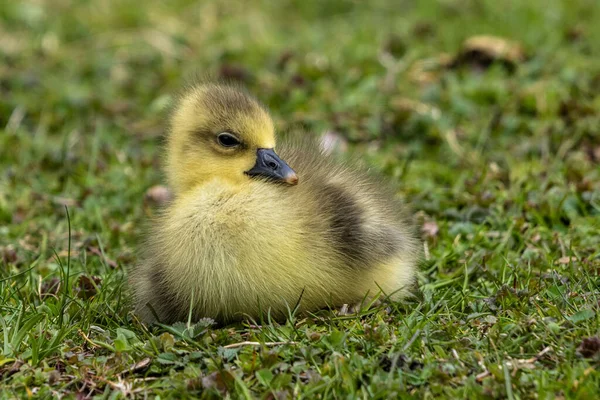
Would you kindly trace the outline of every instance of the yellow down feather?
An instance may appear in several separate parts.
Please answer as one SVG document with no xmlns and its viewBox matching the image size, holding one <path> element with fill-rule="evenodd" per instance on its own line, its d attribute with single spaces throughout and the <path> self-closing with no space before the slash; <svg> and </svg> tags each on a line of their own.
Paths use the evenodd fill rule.
<svg viewBox="0 0 600 400">
<path fill-rule="evenodd" d="M 282 318 L 298 303 L 300 311 L 360 302 L 366 296 L 373 297 L 383 292 L 401 300 L 413 287 L 418 256 L 418 242 L 405 207 L 395 199 L 385 184 L 354 167 L 328 158 L 310 141 L 282 143 L 277 148 L 273 123 L 266 110 L 252 97 L 232 87 L 211 84 L 194 87 L 181 98 L 173 113 L 167 147 L 166 175 L 175 197 L 155 220 L 146 241 L 141 262 L 133 271 L 131 280 L 137 303 L 136 312 L 146 321 L 172 322 L 186 319 L 189 312 L 195 320 L 207 316 L 226 323 L 246 315 L 256 318 L 268 312 L 276 318 Z M 257 149 L 272 149 L 295 170 L 299 178 L 299 185 L 289 186 L 251 177 L 244 173 L 256 163 Z M 235 132 L 244 143 L 238 150 L 222 149 L 215 137 L 222 131 Z M 357 245 L 349 247 L 344 238 Z"/>
</svg>

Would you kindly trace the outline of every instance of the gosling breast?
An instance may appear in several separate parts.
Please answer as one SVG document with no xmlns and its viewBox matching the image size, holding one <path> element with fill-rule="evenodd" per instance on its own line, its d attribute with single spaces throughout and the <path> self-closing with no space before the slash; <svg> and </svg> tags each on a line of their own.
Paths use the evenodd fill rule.
<svg viewBox="0 0 600 400">
<path fill-rule="evenodd" d="M 209 317 L 221 322 L 229 322 L 248 316 L 256 318 L 269 314 L 276 318 L 284 318 L 292 308 L 313 311 L 324 307 L 360 303 L 364 298 L 384 294 L 398 300 L 409 293 L 414 283 L 419 246 L 409 212 L 385 183 L 350 165 L 336 162 L 322 153 L 314 143 L 306 141 L 297 143 L 282 143 L 276 150 L 296 171 L 300 181 L 296 186 L 277 185 L 265 180 L 249 180 L 243 184 L 230 185 L 218 180 L 210 181 L 176 198 L 155 221 L 142 262 L 134 271 L 132 281 L 135 290 L 138 314 L 146 321 L 158 320 L 168 323 L 187 319 L 190 313 L 194 319 Z"/>
</svg>

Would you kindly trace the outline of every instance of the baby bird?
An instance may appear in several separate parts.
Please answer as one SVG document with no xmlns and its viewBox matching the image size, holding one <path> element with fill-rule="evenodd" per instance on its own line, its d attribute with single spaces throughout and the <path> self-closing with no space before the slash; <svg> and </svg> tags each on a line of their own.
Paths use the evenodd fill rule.
<svg viewBox="0 0 600 400">
<path fill-rule="evenodd" d="M 166 175 L 174 198 L 155 220 L 146 241 L 141 261 L 132 272 L 131 282 L 136 302 L 136 313 L 146 322 L 159 321 L 165 323 L 208 317 L 225 324 L 245 317 L 258 318 L 268 314 L 277 319 L 285 318 L 290 310 L 310 311 L 356 303 L 385 294 L 396 300 L 406 297 L 414 283 L 419 246 L 410 216 L 385 183 L 348 164 L 335 161 L 309 139 L 277 144 L 274 125 L 268 112 L 258 101 L 241 89 L 222 84 L 197 84 L 186 91 L 179 99 L 172 114 L 166 149 Z"/>
</svg>

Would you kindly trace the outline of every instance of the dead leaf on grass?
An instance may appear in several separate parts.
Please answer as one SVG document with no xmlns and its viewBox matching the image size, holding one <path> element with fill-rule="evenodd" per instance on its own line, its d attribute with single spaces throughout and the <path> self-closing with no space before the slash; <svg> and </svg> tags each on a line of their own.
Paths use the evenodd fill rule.
<svg viewBox="0 0 600 400">
<path fill-rule="evenodd" d="M 500 63 L 510 70 L 514 70 L 521 62 L 525 61 L 526 57 L 524 50 L 520 44 L 501 37 L 486 35 L 473 36 L 465 40 L 462 45 L 459 53 L 453 62 L 453 66 L 470 66 L 477 69 L 486 69 L 495 63 Z"/>
<path fill-rule="evenodd" d="M 78 280 L 75 288 L 75 292 L 78 297 L 85 299 L 89 299 L 96 295 L 97 291 L 101 284 L 102 280 L 99 276 L 93 276 L 81 275 Z"/>
<path fill-rule="evenodd" d="M 585 358 L 593 358 L 595 355 L 600 354 L 600 338 L 596 336 L 592 337 L 584 338 L 578 348 L 577 347 L 577 352 Z"/>
</svg>

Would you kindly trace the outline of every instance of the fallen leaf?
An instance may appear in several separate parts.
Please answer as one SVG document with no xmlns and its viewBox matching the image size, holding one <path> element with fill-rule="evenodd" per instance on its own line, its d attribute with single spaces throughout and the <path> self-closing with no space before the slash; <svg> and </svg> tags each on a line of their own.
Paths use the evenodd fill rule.
<svg viewBox="0 0 600 400">
<path fill-rule="evenodd" d="M 40 288 L 40 295 L 42 299 L 51 296 L 56 296 L 59 291 L 61 282 L 59 278 L 53 277 L 54 278 L 47 279 L 42 282 Z"/>
<path fill-rule="evenodd" d="M 600 353 L 600 338 L 596 336 L 592 337 L 584 338 L 581 343 L 577 349 L 577 352 L 586 358 L 591 358 Z"/>
<path fill-rule="evenodd" d="M 75 288 L 75 292 L 79 298 L 87 299 L 91 298 L 97 294 L 97 289 L 100 287 L 102 279 L 97 276 L 93 276 L 81 275 L 78 280 Z"/>
<path fill-rule="evenodd" d="M 475 68 L 486 69 L 494 63 L 499 62 L 512 71 L 520 63 L 524 61 L 526 57 L 523 49 L 520 44 L 505 39 L 500 37 L 487 35 L 480 35 L 471 37 L 465 40 L 462 45 L 461 50 L 453 62 L 453 66 L 459 66 L 468 65 Z"/>
</svg>

